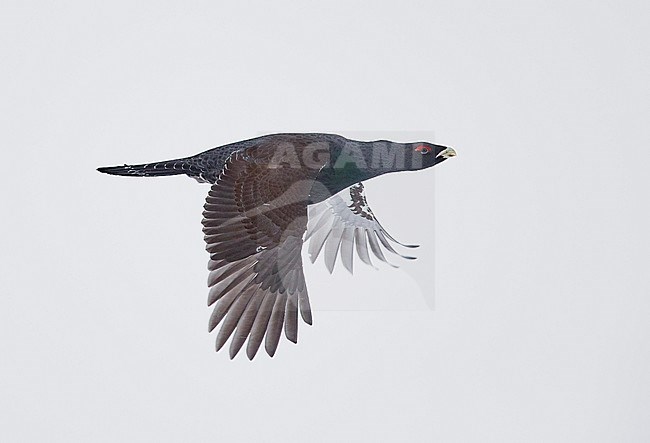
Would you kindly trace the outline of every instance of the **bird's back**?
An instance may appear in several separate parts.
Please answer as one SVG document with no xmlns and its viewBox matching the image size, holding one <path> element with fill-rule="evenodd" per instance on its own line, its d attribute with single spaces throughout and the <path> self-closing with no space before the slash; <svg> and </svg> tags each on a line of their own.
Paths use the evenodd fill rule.
<svg viewBox="0 0 650 443">
<path fill-rule="evenodd" d="M 263 149 L 269 149 L 281 153 L 286 150 L 290 150 L 292 146 L 303 146 L 310 143 L 325 143 L 328 149 L 333 146 L 340 147 L 348 140 L 338 135 L 318 133 L 280 133 L 268 135 L 224 145 L 207 150 L 194 156 L 183 159 L 190 176 L 209 183 L 215 183 L 223 169 L 227 160 L 234 152 L 241 151 L 257 145 Z M 309 167 L 309 159 L 299 158 L 296 167 Z M 196 171 L 200 171 L 197 175 Z"/>
</svg>

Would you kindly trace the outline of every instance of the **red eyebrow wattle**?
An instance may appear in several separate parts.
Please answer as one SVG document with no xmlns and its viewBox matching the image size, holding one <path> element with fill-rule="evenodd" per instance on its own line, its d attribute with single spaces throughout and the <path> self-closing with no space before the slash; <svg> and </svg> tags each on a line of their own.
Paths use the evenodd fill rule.
<svg viewBox="0 0 650 443">
<path fill-rule="evenodd" d="M 432 148 L 428 146 L 424 145 L 420 145 L 415 148 L 415 151 L 422 152 L 430 152 Z"/>
</svg>

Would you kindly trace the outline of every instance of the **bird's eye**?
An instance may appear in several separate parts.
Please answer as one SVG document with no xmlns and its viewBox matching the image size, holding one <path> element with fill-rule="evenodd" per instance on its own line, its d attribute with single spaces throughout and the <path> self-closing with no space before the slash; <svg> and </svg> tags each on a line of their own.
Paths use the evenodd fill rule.
<svg viewBox="0 0 650 443">
<path fill-rule="evenodd" d="M 415 151 L 419 152 L 424 155 L 430 153 L 432 149 L 430 146 L 422 145 L 420 145 L 415 148 Z"/>
</svg>

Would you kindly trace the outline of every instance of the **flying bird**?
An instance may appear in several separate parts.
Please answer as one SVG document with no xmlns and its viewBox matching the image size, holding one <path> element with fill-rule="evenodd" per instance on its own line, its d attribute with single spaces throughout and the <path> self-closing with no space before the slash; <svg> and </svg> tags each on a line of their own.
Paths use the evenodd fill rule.
<svg viewBox="0 0 650 443">
<path fill-rule="evenodd" d="M 371 264 L 370 251 L 380 260 L 388 262 L 383 250 L 399 255 L 392 244 L 413 247 L 399 243 L 381 225 L 368 205 L 362 182 L 385 173 L 426 169 L 456 155 L 454 149 L 426 142 L 400 143 L 383 140 L 369 142 L 352 140 L 333 134 L 307 133 L 268 135 L 220 146 L 190 157 L 152 163 L 97 168 L 100 173 L 136 177 L 166 176 L 183 174 L 212 186 L 205 201 L 202 224 L 206 248 L 210 256 L 208 264 L 208 306 L 215 305 L 209 323 L 209 332 L 221 324 L 216 340 L 216 350 L 221 349 L 231 336 L 229 355 L 234 358 L 247 340 L 246 355 L 253 360 L 263 340 L 267 354 L 274 357 L 283 329 L 287 339 L 297 344 L 298 312 L 306 324 L 312 324 L 312 316 L 303 269 L 301 254 L 303 242 L 309 241 L 309 256 L 313 263 L 322 251 L 328 271 L 332 272 L 338 257 L 345 268 L 352 272 L 354 249 L 363 263 Z"/>
</svg>

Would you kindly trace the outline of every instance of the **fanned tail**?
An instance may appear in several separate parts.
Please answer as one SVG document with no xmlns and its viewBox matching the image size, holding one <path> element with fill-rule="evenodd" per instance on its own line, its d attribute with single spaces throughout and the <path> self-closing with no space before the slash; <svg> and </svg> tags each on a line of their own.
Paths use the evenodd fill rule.
<svg viewBox="0 0 650 443">
<path fill-rule="evenodd" d="M 191 175 L 197 175 L 201 172 L 185 158 L 146 164 L 103 167 L 97 168 L 99 172 L 113 175 L 142 177 L 163 176 L 167 176 L 183 174 Z"/>
</svg>

